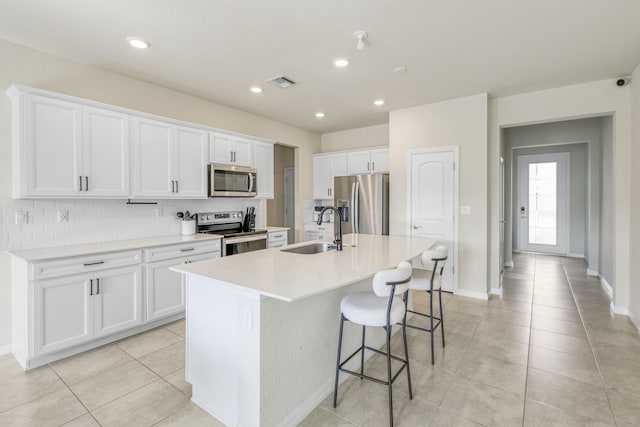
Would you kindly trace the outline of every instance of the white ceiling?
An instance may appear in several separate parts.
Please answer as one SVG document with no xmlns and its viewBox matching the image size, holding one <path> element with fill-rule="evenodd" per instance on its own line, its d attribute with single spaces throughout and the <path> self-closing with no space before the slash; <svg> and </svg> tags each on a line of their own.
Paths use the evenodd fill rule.
<svg viewBox="0 0 640 427">
<path fill-rule="evenodd" d="M 640 0 L 181 0 L 0 0 L 0 35 L 2 39 L 131 76 L 317 132 L 328 132 L 388 122 L 388 111 L 483 92 L 499 96 L 629 74 L 640 61 Z M 296 81 L 297 86 L 284 90 L 263 82 L 282 73 Z M 132 49 L 124 42 L 127 36 L 140 36 L 153 44 L 146 52 Z M 359 52 L 352 34 L 358 29 L 369 32 L 368 46 Z M 345 69 L 336 69 L 331 62 L 336 57 L 348 57 L 352 63 Z M 250 85 L 263 85 L 265 92 L 257 96 L 248 91 Z M 409 72 L 398 76 L 391 71 L 398 66 L 406 66 Z M 383 107 L 372 106 L 377 97 L 387 100 Z M 324 119 L 314 118 L 317 110 L 327 113 Z"/>
</svg>

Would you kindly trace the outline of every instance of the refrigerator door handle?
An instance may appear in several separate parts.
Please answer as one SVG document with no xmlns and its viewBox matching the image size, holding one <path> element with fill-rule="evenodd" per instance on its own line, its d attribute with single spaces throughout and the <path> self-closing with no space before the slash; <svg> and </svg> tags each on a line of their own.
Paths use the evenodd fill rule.
<svg viewBox="0 0 640 427">
<path fill-rule="evenodd" d="M 351 188 L 350 203 L 350 207 L 351 213 L 350 211 L 351 220 L 350 218 L 351 225 L 351 229 L 354 234 L 356 233 L 356 222 L 355 218 L 356 214 L 355 201 L 355 188 L 356 184 L 357 183 L 353 182 Z"/>
<path fill-rule="evenodd" d="M 353 185 L 355 185 L 354 198 L 354 233 L 357 234 L 359 233 L 359 183 L 357 182 Z"/>
</svg>

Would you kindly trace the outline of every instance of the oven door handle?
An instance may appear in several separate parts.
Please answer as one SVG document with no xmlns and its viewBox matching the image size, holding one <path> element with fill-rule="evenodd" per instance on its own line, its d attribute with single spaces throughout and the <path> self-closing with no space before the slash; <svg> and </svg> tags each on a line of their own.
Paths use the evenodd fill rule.
<svg viewBox="0 0 640 427">
<path fill-rule="evenodd" d="M 224 239 L 224 243 L 225 245 L 241 243 L 260 240 L 266 240 L 267 238 L 266 232 L 265 234 L 250 236 L 234 238 L 226 238 Z"/>
</svg>

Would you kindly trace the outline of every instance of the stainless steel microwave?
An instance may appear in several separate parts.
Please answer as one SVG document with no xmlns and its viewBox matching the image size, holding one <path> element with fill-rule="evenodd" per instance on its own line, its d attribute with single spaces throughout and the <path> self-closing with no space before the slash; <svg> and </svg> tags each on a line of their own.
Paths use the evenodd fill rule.
<svg viewBox="0 0 640 427">
<path fill-rule="evenodd" d="M 209 187 L 209 197 L 255 197 L 257 194 L 257 182 L 256 169 L 248 167 L 212 163 L 208 165 Z"/>
</svg>

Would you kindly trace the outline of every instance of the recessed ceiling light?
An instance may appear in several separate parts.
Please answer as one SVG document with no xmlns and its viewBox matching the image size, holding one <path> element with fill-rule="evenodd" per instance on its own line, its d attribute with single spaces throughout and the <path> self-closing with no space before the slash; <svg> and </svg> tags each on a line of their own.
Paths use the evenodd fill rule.
<svg viewBox="0 0 640 427">
<path fill-rule="evenodd" d="M 380 106 L 384 105 L 385 101 L 381 99 L 379 99 L 374 101 L 374 105 L 379 106 Z"/>
<path fill-rule="evenodd" d="M 129 44 L 133 47 L 140 49 L 145 49 L 149 47 L 150 43 L 147 41 L 139 38 L 133 37 L 128 37 L 127 40 Z"/>
<path fill-rule="evenodd" d="M 258 94 L 263 92 L 263 89 L 261 87 L 257 86 L 254 86 L 250 87 L 251 92 Z"/>
<path fill-rule="evenodd" d="M 344 58 L 338 58 L 334 60 L 334 65 L 337 67 L 341 67 L 339 68 L 346 67 L 348 64 L 349 66 L 349 60 L 348 60 Z"/>
<path fill-rule="evenodd" d="M 314 115 L 318 118 L 324 118 L 325 116 L 326 115 L 322 112 L 318 112 Z"/>
</svg>

